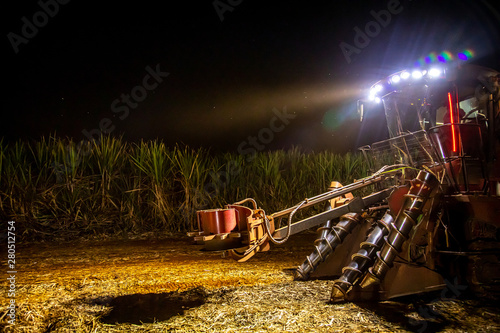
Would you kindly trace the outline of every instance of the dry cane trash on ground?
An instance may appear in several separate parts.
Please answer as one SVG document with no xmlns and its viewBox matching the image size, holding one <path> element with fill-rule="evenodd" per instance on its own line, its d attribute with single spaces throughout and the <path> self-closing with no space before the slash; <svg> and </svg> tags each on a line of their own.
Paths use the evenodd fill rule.
<svg viewBox="0 0 500 333">
<path fill-rule="evenodd" d="M 243 264 L 221 257 L 220 253 L 201 251 L 201 247 L 185 237 L 158 239 L 118 241 L 84 241 L 76 243 L 52 244 L 43 243 L 19 246 L 17 256 L 16 325 L 8 326 L 6 316 L 8 299 L 6 293 L 1 294 L 1 326 L 5 331 L 26 332 L 280 332 L 465 332 L 489 332 L 500 331 L 500 312 L 497 306 L 479 300 L 459 298 L 441 293 L 378 303 L 358 303 L 328 304 L 332 281 L 316 280 L 303 282 L 293 281 L 292 270 L 298 266 L 311 251 L 314 234 L 309 232 L 293 236 L 289 242 L 258 255 Z M 2 261 L 2 271 L 7 272 L 6 264 Z M 7 287 L 6 279 L 2 279 L 2 287 Z"/>
</svg>

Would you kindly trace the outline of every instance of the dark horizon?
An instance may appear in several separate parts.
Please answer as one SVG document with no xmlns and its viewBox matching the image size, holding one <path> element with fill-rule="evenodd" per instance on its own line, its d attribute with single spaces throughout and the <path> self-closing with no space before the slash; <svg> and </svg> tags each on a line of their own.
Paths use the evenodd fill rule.
<svg viewBox="0 0 500 333">
<path fill-rule="evenodd" d="M 349 151 L 383 137 L 385 133 L 385 119 L 374 114 L 368 123 L 360 124 L 354 103 L 370 84 L 393 72 L 413 66 L 416 61 L 433 52 L 447 51 L 453 54 L 469 49 L 475 51 L 473 62 L 500 70 L 500 16 L 497 1 L 442 2 L 418 1 L 371 1 L 325 2 L 308 6 L 293 3 L 275 4 L 240 1 L 212 1 L 200 5 L 180 4 L 168 10 L 144 2 L 138 5 L 43 1 L 10 5 L 5 34 L 8 82 L 1 136 L 5 140 L 34 139 L 54 133 L 84 141 L 103 129 L 128 141 L 159 138 L 169 145 L 180 143 L 222 151 L 236 151 L 239 146 L 256 138 L 263 151 L 299 146 L 306 150 Z M 367 33 L 369 41 L 357 40 L 360 31 Z M 37 30 L 30 33 L 30 24 Z"/>
</svg>

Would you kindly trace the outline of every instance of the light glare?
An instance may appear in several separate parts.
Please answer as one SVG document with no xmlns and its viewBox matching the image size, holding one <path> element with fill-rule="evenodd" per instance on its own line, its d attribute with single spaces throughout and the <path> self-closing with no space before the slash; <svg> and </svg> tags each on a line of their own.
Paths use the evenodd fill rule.
<svg viewBox="0 0 500 333">
<path fill-rule="evenodd" d="M 399 75 L 395 75 L 391 77 L 391 82 L 394 83 L 398 83 L 400 81 L 400 77 Z"/>
<path fill-rule="evenodd" d="M 434 77 L 439 77 L 441 74 L 441 70 L 438 68 L 431 68 L 429 71 L 429 76 Z"/>
<path fill-rule="evenodd" d="M 412 77 L 415 79 L 420 79 L 422 76 L 422 72 L 418 70 L 416 70 L 412 72 Z"/>
<path fill-rule="evenodd" d="M 410 73 L 405 71 L 406 72 L 401 73 L 401 78 L 404 79 L 408 79 L 410 77 Z"/>
</svg>

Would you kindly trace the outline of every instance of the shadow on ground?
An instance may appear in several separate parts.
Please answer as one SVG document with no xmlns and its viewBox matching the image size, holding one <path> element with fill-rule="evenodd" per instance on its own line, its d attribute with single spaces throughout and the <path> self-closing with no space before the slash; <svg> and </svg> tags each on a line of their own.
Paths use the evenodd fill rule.
<svg viewBox="0 0 500 333">
<path fill-rule="evenodd" d="M 106 305 L 111 308 L 110 312 L 101 318 L 101 322 L 109 324 L 116 324 L 127 323 L 134 324 L 151 323 L 168 320 L 170 318 L 177 315 L 183 315 L 185 310 L 200 306 L 205 303 L 206 294 L 199 290 L 191 290 L 181 293 L 176 292 L 164 293 L 136 294 L 121 296 L 110 298 L 93 300 L 94 304 Z"/>
<path fill-rule="evenodd" d="M 447 298 L 443 297 L 442 291 L 437 291 L 424 294 L 404 296 L 387 301 L 379 302 L 354 302 L 359 306 L 370 311 L 389 322 L 397 324 L 412 332 L 440 332 L 446 329 L 462 331 L 474 331 L 481 328 L 472 321 L 466 318 L 469 314 L 474 317 L 481 317 L 490 316 L 492 327 L 497 327 L 495 323 L 498 322 L 498 314 L 500 314 L 497 304 L 497 300 L 479 298 L 472 294 L 468 293 L 464 293 L 459 297 Z"/>
<path fill-rule="evenodd" d="M 376 314 L 380 318 L 392 323 L 397 324 L 412 332 L 439 332 L 446 328 L 452 324 L 446 317 L 435 311 L 431 305 L 423 303 L 419 304 L 400 302 L 387 301 L 385 302 L 356 302 L 357 305 Z M 416 313 L 418 316 L 410 317 L 410 313 Z"/>
</svg>

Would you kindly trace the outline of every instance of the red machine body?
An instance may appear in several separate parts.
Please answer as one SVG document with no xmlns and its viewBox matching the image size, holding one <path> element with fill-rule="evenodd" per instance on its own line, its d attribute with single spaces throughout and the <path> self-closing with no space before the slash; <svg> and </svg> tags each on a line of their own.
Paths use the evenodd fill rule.
<svg viewBox="0 0 500 333">
<path fill-rule="evenodd" d="M 294 206 L 269 215 L 252 199 L 246 199 L 221 209 L 198 211 L 199 230 L 190 234 L 197 242 L 204 243 L 207 249 L 228 251 L 237 261 L 245 261 L 260 251 L 268 250 L 271 243 L 282 244 L 291 235 L 319 225 L 318 236 L 311 253 L 296 270 L 296 280 L 330 276 L 333 281 L 331 301 L 360 300 L 379 300 L 443 288 L 452 281 L 468 285 L 474 292 L 487 297 L 500 294 L 500 105 L 499 72 L 488 68 L 464 64 L 398 72 L 377 82 L 371 87 L 368 99 L 358 101 L 358 111 L 363 122 L 368 112 L 382 112 L 386 119 L 390 138 L 360 148 L 372 170 L 372 175 L 345 186 L 334 183 L 328 191 L 300 202 Z M 327 210 L 299 221 L 292 220 L 299 209 L 327 202 Z M 366 197 L 353 197 L 350 192 L 367 186 L 374 186 L 376 190 Z M 286 227 L 276 228 L 277 220 L 287 220 Z M 252 209 L 242 205 L 251 202 Z"/>
</svg>

